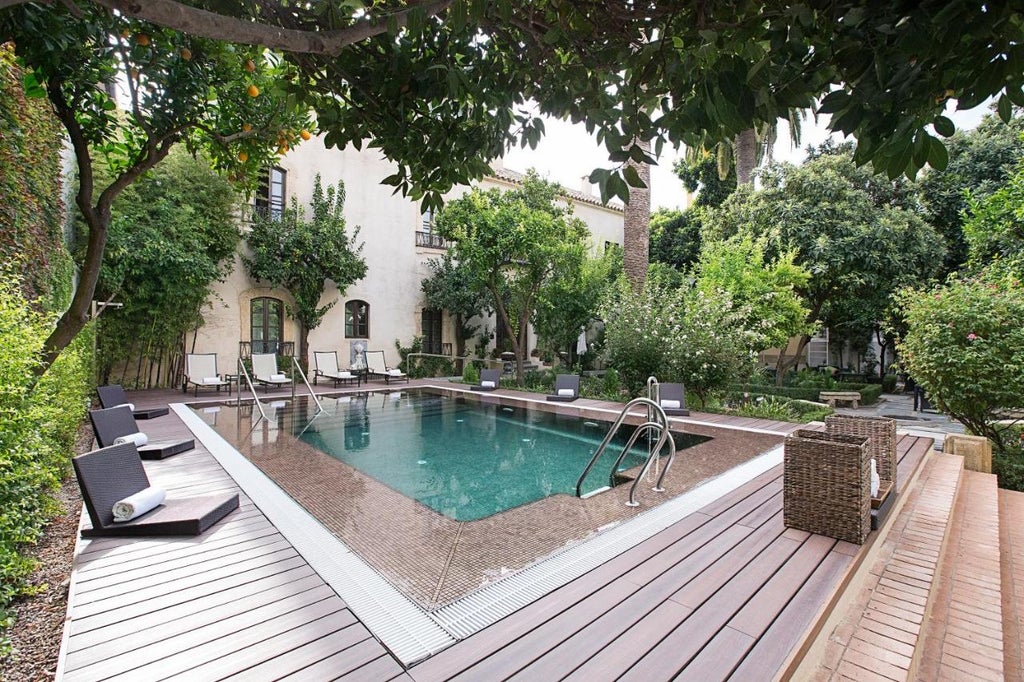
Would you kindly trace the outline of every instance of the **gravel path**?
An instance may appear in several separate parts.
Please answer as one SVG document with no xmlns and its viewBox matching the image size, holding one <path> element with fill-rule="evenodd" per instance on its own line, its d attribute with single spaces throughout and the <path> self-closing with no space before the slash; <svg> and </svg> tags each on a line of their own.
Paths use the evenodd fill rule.
<svg viewBox="0 0 1024 682">
<path fill-rule="evenodd" d="M 63 511 L 45 530 L 37 545 L 31 548 L 30 555 L 39 560 L 39 566 L 28 582 L 39 590 L 36 594 L 19 599 L 12 605 L 16 623 L 7 633 L 13 647 L 12 655 L 0 660 L 0 676 L 6 682 L 32 682 L 54 680 L 67 608 L 67 599 L 75 545 L 82 505 L 82 500 L 75 476 L 71 475 L 64 482 L 56 497 Z"/>
</svg>

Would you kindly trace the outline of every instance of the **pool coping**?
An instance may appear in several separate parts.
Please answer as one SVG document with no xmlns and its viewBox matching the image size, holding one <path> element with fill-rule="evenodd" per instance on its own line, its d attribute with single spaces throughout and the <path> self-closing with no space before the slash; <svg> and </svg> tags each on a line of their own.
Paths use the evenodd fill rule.
<svg viewBox="0 0 1024 682">
<path fill-rule="evenodd" d="M 479 631 L 533 601 L 633 547 L 782 462 L 782 446 L 778 446 L 743 463 L 658 506 L 537 560 L 532 564 L 430 612 L 420 607 L 368 564 L 214 430 L 185 403 L 171 403 L 171 407 L 245 493 L 313 569 L 341 597 L 374 635 L 406 666 L 410 666 Z M 782 435 L 775 431 L 678 418 L 673 421 L 723 429 Z M 489 395 L 548 406 L 544 400 L 495 393 Z M 617 410 L 588 405 L 580 408 L 615 415 Z M 457 387 L 428 385 L 417 387 L 462 392 Z"/>
</svg>

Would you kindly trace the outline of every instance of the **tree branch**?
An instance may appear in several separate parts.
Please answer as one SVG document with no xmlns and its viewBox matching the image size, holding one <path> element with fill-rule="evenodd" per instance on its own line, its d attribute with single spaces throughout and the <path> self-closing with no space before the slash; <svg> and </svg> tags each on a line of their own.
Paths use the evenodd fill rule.
<svg viewBox="0 0 1024 682">
<path fill-rule="evenodd" d="M 386 32 L 392 20 L 401 28 L 407 24 L 410 13 L 419 10 L 430 16 L 435 16 L 448 8 L 454 0 L 430 0 L 402 10 L 384 19 L 379 18 L 360 21 L 347 28 L 319 31 L 284 28 L 228 16 L 189 6 L 173 0 L 91 0 L 97 4 L 111 10 L 161 26 L 204 38 L 254 45 L 295 53 L 321 54 L 335 57 L 347 46 Z M 0 0 L 0 6 L 19 4 L 20 0 Z"/>
</svg>

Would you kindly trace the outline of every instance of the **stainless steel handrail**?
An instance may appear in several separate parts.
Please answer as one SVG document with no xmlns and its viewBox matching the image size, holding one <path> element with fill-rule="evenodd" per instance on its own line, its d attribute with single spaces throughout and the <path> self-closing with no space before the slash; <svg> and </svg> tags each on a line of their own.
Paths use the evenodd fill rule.
<svg viewBox="0 0 1024 682">
<path fill-rule="evenodd" d="M 244 377 L 249 388 L 252 393 L 254 400 L 263 420 L 269 421 L 263 408 L 262 404 L 257 395 L 254 386 L 247 370 L 241 358 L 237 359 L 238 377 Z M 237 400 L 236 405 L 241 405 L 241 386 L 239 385 L 237 392 Z"/>
<path fill-rule="evenodd" d="M 657 403 L 647 398 L 639 397 L 631 400 L 625 405 L 585 468 L 577 482 L 575 491 L 577 497 L 582 497 L 582 483 L 593 468 L 600 456 L 604 451 L 632 408 L 639 405 L 647 406 L 649 412 L 653 409 L 654 417 L 660 418 L 660 422 L 655 422 L 651 418 L 647 423 L 657 423 L 666 434 L 668 430 L 668 419 L 662 408 Z M 648 457 L 648 461 L 652 460 L 652 452 Z M 614 468 L 611 476 L 614 477 Z"/>
<path fill-rule="evenodd" d="M 313 399 L 318 409 L 317 414 L 323 411 L 324 409 L 319 399 L 313 390 L 306 376 L 296 358 L 292 357 L 292 361 L 294 370 L 297 371 L 303 382 Z M 295 383 L 293 379 L 292 384 L 292 398 L 295 399 Z"/>
<path fill-rule="evenodd" d="M 671 466 L 676 454 L 674 439 L 669 431 L 657 422 L 649 421 L 639 426 L 623 449 L 619 457 L 613 465 L 609 480 L 609 487 L 614 487 L 614 479 L 618 468 L 625 456 L 643 431 L 655 430 L 660 432 L 660 436 L 655 447 L 650 450 L 647 460 L 631 486 L 629 499 L 626 504 L 632 507 L 640 505 L 635 498 L 636 490 L 639 483 L 647 474 L 667 440 L 670 446 L 669 460 L 658 479 L 653 491 L 658 492 L 664 492 L 663 481 L 665 475 Z"/>
</svg>

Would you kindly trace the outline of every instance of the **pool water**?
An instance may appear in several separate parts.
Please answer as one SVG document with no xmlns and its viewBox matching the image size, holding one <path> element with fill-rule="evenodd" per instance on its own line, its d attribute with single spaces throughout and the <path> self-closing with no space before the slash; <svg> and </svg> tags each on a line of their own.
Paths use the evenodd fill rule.
<svg viewBox="0 0 1024 682">
<path fill-rule="evenodd" d="M 296 437 L 390 487 L 457 521 L 472 521 L 555 494 L 574 494 L 577 480 L 611 424 L 541 411 L 499 406 L 422 389 L 388 393 L 372 393 L 322 399 L 325 410 L 309 424 L 296 426 Z M 607 485 L 609 470 L 631 434 L 632 427 L 624 426 L 588 477 L 582 492 L 586 493 Z M 647 455 L 646 437 L 642 437 L 619 468 L 626 469 L 642 465 Z M 706 437 L 676 433 L 677 451 L 704 441 Z"/>
</svg>

